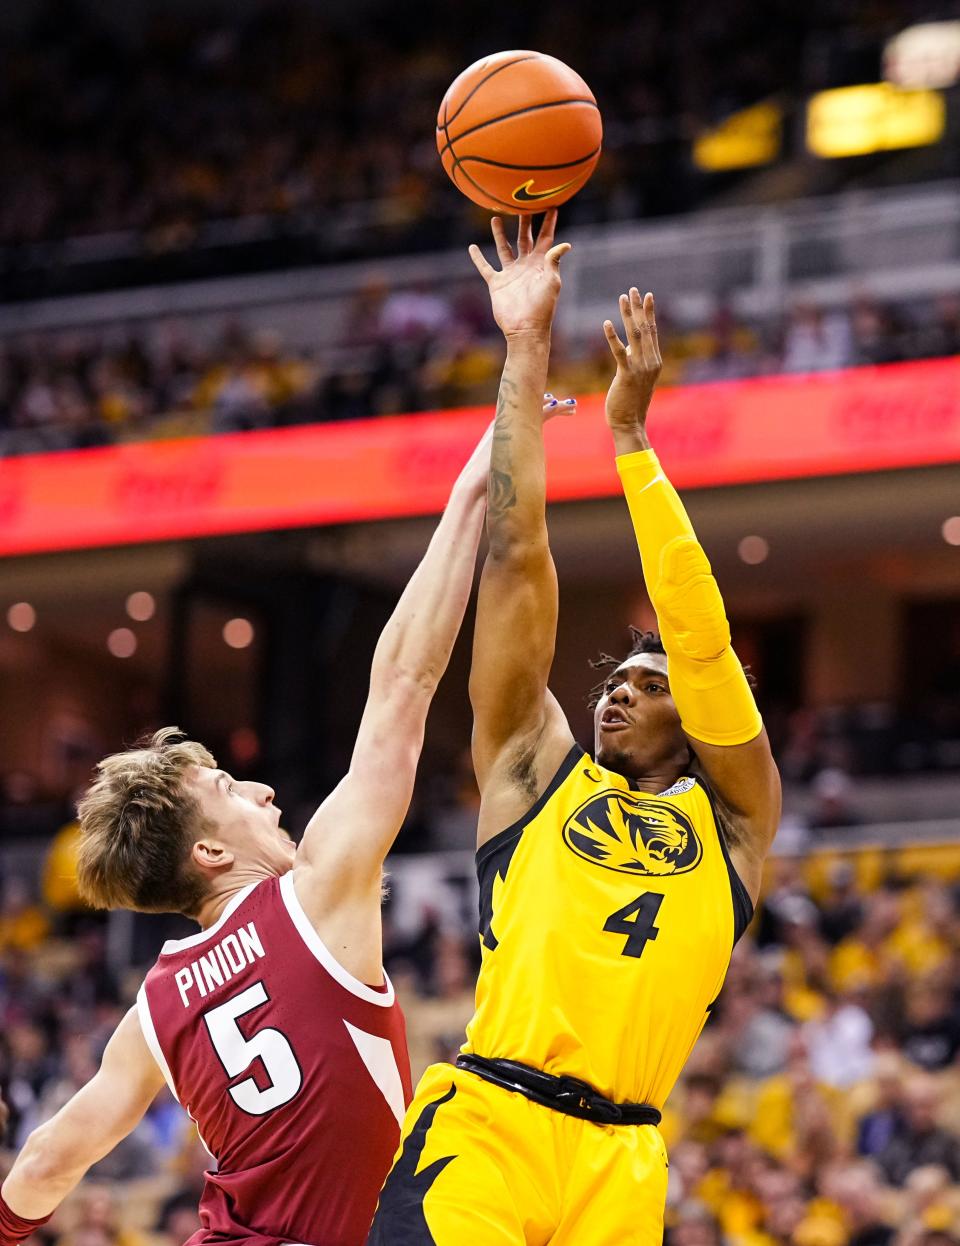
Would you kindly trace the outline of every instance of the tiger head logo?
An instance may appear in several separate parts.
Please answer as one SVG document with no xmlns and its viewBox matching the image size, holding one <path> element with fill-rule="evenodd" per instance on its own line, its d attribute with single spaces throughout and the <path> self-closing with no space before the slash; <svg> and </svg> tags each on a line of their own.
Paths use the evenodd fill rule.
<svg viewBox="0 0 960 1246">
<path fill-rule="evenodd" d="M 604 868 L 636 875 L 668 876 L 687 872 L 698 864 L 702 855 L 702 846 L 688 818 L 670 802 L 646 795 L 608 789 L 597 794 L 580 806 L 563 827 L 563 839 L 577 855 Z"/>
</svg>

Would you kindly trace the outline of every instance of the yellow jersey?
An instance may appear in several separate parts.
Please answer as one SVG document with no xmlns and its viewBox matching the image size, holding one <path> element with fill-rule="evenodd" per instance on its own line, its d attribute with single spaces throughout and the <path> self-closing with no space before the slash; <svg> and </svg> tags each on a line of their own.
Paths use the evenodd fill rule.
<svg viewBox="0 0 960 1246">
<path fill-rule="evenodd" d="M 463 1051 L 490 1058 L 509 1058 L 553 1074 L 580 1077 L 611 1100 L 641 1102 L 661 1109 L 703 1027 L 725 977 L 734 944 L 752 917 L 753 905 L 729 858 L 709 794 L 701 779 L 688 775 L 657 796 L 633 790 L 628 779 L 598 765 L 576 745 L 540 798 L 523 818 L 487 842 L 476 855 L 480 885 L 482 965 L 477 986 L 476 1008 Z"/>
</svg>

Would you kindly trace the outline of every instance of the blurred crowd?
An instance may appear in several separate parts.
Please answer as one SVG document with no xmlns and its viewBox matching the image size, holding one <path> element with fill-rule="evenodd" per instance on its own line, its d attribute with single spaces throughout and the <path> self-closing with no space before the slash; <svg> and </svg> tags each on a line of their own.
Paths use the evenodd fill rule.
<svg viewBox="0 0 960 1246">
<path fill-rule="evenodd" d="M 140 329 L 19 336 L 0 341 L 0 455 L 100 445 L 147 437 L 197 435 L 306 422 L 341 420 L 494 402 L 502 361 L 502 346 L 484 300 L 468 292 L 450 298 L 429 289 L 392 290 L 376 279 L 359 291 L 345 316 L 341 339 L 320 351 L 290 350 L 276 331 L 227 322 L 219 333 L 204 339 L 185 322 L 165 321 Z M 671 324 L 668 306 L 659 313 L 662 340 L 668 342 L 663 385 L 730 379 L 782 371 L 794 374 L 960 353 L 960 296 L 944 297 L 932 304 L 900 308 L 862 295 L 846 308 L 825 311 L 809 304 L 793 308 L 781 323 L 749 325 L 722 303 L 707 324 L 690 330 Z M 587 394 L 605 389 L 612 369 L 605 341 L 575 343 L 556 334 L 550 379 L 557 393 Z"/>
<path fill-rule="evenodd" d="M 960 893 L 955 882 L 959 853 L 955 844 L 925 871 L 904 872 L 895 852 L 884 860 L 773 858 L 763 904 L 746 940 L 737 948 L 720 1001 L 670 1103 L 664 1127 L 671 1149 L 670 1242 L 762 1246 L 908 1246 L 948 1246 L 960 1232 L 960 997 Z"/>
<path fill-rule="evenodd" d="M 662 1129 L 671 1154 L 667 1246 L 956 1246 L 960 1230 L 960 843 L 925 849 L 820 853 L 772 858 L 757 918 L 735 952 L 726 986 L 665 1112 Z M 137 940 L 143 964 L 118 967 L 108 954 L 107 928 L 98 916 L 82 912 L 67 880 L 73 830 L 67 827 L 53 844 L 36 885 L 11 875 L 0 890 L 0 1093 L 3 1103 L 1 1170 L 30 1129 L 54 1112 L 93 1073 L 107 1037 L 128 1005 L 164 931 Z M 100 1164 L 31 1246 L 178 1246 L 197 1225 L 196 1207 L 208 1158 L 185 1116 L 165 1092 L 130 1138 Z M 452 1058 L 471 1012 L 478 955 L 473 892 L 464 904 L 464 880 L 445 858 L 422 858 L 422 876 L 396 870 L 385 918 L 385 960 L 405 1007 L 415 1077 L 429 1062 Z"/>
<path fill-rule="evenodd" d="M 577 205 L 621 202 L 621 214 L 634 214 L 650 196 L 661 211 L 685 207 L 686 182 L 655 176 L 671 167 L 664 159 L 691 128 L 772 93 L 843 69 L 843 26 L 855 24 L 861 41 L 880 40 L 911 7 L 904 2 L 870 22 L 853 12 L 838 21 L 833 6 L 817 2 L 800 13 L 781 0 L 757 10 L 744 0 L 729 0 L 709 13 L 689 4 L 684 40 L 668 37 L 674 24 L 665 12 L 610 13 L 598 29 L 592 10 L 571 0 L 558 0 L 547 13 L 531 8 L 496 13 L 468 0 L 457 23 L 434 1 L 421 6 L 414 24 L 392 5 L 367 5 L 364 20 L 338 20 L 318 6 L 284 3 L 247 6 L 247 15 L 155 10 L 144 36 L 129 42 L 99 23 L 86 6 L 51 0 L 19 41 L 9 42 L 2 64 L 3 164 L 20 172 L 0 210 L 0 240 L 25 242 L 126 229 L 177 232 L 206 219 L 332 210 L 364 200 L 389 201 L 400 228 L 429 221 L 431 233 L 448 214 L 436 211 L 437 190 L 445 184 L 433 141 L 437 109 L 446 88 L 462 67 L 500 47 L 532 47 L 571 58 L 605 104 L 607 154 L 597 181 Z M 802 43 L 817 38 L 821 24 L 829 29 L 831 64 L 812 69 L 802 63 Z M 484 15 L 480 25 L 469 21 L 470 10 Z"/>
<path fill-rule="evenodd" d="M 820 791 L 827 786 L 823 776 L 843 773 L 850 780 L 853 776 L 864 777 L 960 772 L 960 655 L 946 662 L 925 690 L 916 692 L 908 706 L 885 701 L 812 709 L 804 706 L 781 714 L 775 707 L 768 717 L 770 734 L 785 783 Z"/>
<path fill-rule="evenodd" d="M 569 223 L 673 213 L 689 209 L 732 177 L 700 174 L 689 159 L 691 138 L 737 109 L 770 97 L 787 102 L 819 88 L 877 79 L 883 42 L 905 25 L 950 6 L 899 0 L 879 4 L 732 0 L 607 11 L 599 25 L 593 8 L 577 0 L 493 10 L 479 0 L 462 0 L 455 23 L 439 0 L 421 2 L 413 22 L 403 7 L 371 0 L 358 11 L 286 0 L 210 11 L 203 6 L 149 6 L 145 26 L 101 23 L 93 6 L 71 0 L 48 0 L 0 54 L 0 163 L 14 174 L 0 199 L 0 244 L 11 289 L 34 268 L 44 289 L 66 288 L 66 269 L 112 254 L 133 264 L 163 258 L 168 276 L 178 257 L 207 248 L 209 265 L 266 267 L 353 254 L 432 248 L 460 241 L 475 228 L 476 212 L 446 181 L 433 143 L 436 113 L 447 85 L 469 63 L 502 48 L 535 48 L 572 62 L 598 95 L 605 119 L 604 158 L 591 182 L 566 210 Z M 102 246 L 46 252 L 46 241 L 101 235 Z"/>
</svg>

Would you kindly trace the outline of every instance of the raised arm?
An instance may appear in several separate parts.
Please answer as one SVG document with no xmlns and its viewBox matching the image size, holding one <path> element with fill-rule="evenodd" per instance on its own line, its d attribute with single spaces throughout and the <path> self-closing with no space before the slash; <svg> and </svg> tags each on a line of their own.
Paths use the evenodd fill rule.
<svg viewBox="0 0 960 1246">
<path fill-rule="evenodd" d="M 0 1246 L 15 1246 L 51 1215 L 62 1200 L 76 1187 L 90 1166 L 102 1158 L 134 1129 L 161 1088 L 164 1080 L 143 1038 L 136 1009 L 129 1010 L 105 1048 L 100 1069 L 92 1079 L 72 1097 L 58 1113 L 31 1133 L 0 1190 Z"/>
<path fill-rule="evenodd" d="M 450 658 L 470 595 L 483 522 L 492 428 L 486 432 L 453 487 L 447 506 L 422 560 L 402 594 L 377 643 L 372 662 L 368 694 L 348 772 L 310 820 L 296 856 L 297 890 L 307 905 L 312 882 L 318 910 L 327 912 L 341 900 L 349 903 L 357 891 L 379 900 L 382 863 L 404 821 L 412 795 L 429 706 Z"/>
<path fill-rule="evenodd" d="M 610 320 L 603 327 L 618 368 L 606 400 L 606 414 L 615 444 L 618 467 L 639 546 L 646 585 L 655 610 L 667 656 L 671 692 L 687 736 L 723 807 L 731 857 L 748 889 L 756 900 L 763 860 L 775 835 L 780 813 L 780 781 L 763 725 L 742 666 L 731 647 L 729 624 L 710 564 L 696 537 L 681 500 L 663 472 L 646 433 L 646 417 L 661 366 L 653 296 L 634 289 L 619 298 L 627 345 L 621 342 Z"/>
<path fill-rule="evenodd" d="M 469 253 L 489 288 L 494 316 L 506 339 L 507 355 L 499 392 L 490 465 L 487 514 L 488 553 L 480 582 L 470 686 L 474 716 L 473 757 L 482 797 L 479 836 L 481 842 L 526 812 L 548 783 L 572 744 L 572 733 L 546 686 L 554 652 L 557 617 L 557 579 L 549 547 L 545 513 L 545 460 L 539 397 L 546 383 L 552 324 L 561 282 L 558 262 L 570 246 L 554 243 L 556 211 L 547 214 L 535 243 L 529 217 L 520 217 L 516 256 L 507 241 L 501 220 L 491 222 L 501 269 L 494 269 L 474 245 Z"/>
</svg>

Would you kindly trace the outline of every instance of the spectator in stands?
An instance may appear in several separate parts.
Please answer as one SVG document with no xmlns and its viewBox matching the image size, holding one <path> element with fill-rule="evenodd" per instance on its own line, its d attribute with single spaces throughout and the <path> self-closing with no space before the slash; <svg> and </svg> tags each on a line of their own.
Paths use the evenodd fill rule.
<svg viewBox="0 0 960 1246">
<path fill-rule="evenodd" d="M 667 1202 L 670 1209 L 684 1207 L 693 1208 L 701 1185 L 709 1170 L 708 1148 L 701 1143 L 686 1138 L 671 1147 Z"/>
<path fill-rule="evenodd" d="M 960 1223 L 960 1192 L 953 1186 L 949 1172 L 941 1165 L 926 1165 L 914 1169 L 906 1179 L 904 1191 L 904 1203 L 901 1215 L 902 1228 L 897 1239 L 897 1246 L 912 1246 L 913 1242 L 925 1241 L 931 1234 L 945 1234 L 953 1226 Z"/>
<path fill-rule="evenodd" d="M 842 1168 L 832 1175 L 828 1189 L 843 1213 L 847 1228 L 847 1246 L 889 1246 L 894 1236 L 894 1229 L 887 1219 L 884 1206 L 884 1192 L 874 1165 L 868 1161 L 858 1161 Z"/>
<path fill-rule="evenodd" d="M 928 1164 L 944 1166 L 953 1182 L 960 1180 L 960 1137 L 942 1126 L 940 1120 L 941 1093 L 938 1083 L 928 1075 L 916 1073 L 910 1076 L 904 1087 L 902 1120 L 893 1137 L 876 1158 L 891 1184 L 902 1185 L 913 1170 Z"/>
<path fill-rule="evenodd" d="M 835 946 L 854 931 L 861 923 L 863 916 L 863 901 L 856 882 L 856 873 L 853 863 L 848 860 L 838 860 L 831 863 L 828 876 L 828 890 L 819 907 L 820 911 L 819 929 L 822 935 L 831 946 Z"/>
<path fill-rule="evenodd" d="M 927 975 L 945 969 L 948 964 L 956 933 L 955 925 L 957 913 L 951 892 L 942 884 L 931 880 L 921 888 L 917 888 L 903 905 L 900 923 L 890 938 L 890 951 L 911 975 Z"/>
<path fill-rule="evenodd" d="M 748 1130 L 751 1140 L 769 1154 L 781 1159 L 799 1162 L 803 1156 L 818 1155 L 820 1162 L 839 1151 L 842 1145 L 838 1107 L 840 1100 L 836 1091 L 818 1079 L 810 1063 L 806 1037 L 796 1031 L 792 1038 L 785 1071 L 770 1078 L 761 1085 L 755 1104 L 755 1113 Z"/>
<path fill-rule="evenodd" d="M 755 1188 L 763 1209 L 758 1238 L 771 1246 L 792 1246 L 806 1214 L 806 1200 L 801 1182 L 797 1174 L 786 1168 L 777 1167 L 759 1172 Z"/>
<path fill-rule="evenodd" d="M 790 314 L 784 336 L 782 368 L 785 373 L 805 373 L 849 367 L 854 358 L 849 318 L 843 313 L 825 313 L 813 305 L 799 304 Z"/>
<path fill-rule="evenodd" d="M 28 886 L 22 878 L 10 876 L 0 884 L 0 951 L 11 947 L 27 952 L 40 945 L 49 934 L 49 923 L 41 908 L 32 901 Z"/>
<path fill-rule="evenodd" d="M 813 709 L 801 707 L 793 711 L 788 718 L 786 739 L 780 754 L 780 760 L 785 780 L 789 782 L 808 782 L 817 773 L 822 761 L 821 721 Z"/>
<path fill-rule="evenodd" d="M 93 1077 L 98 1067 L 88 1034 L 75 1033 L 67 1036 L 63 1043 L 61 1057 L 62 1067 L 56 1076 L 50 1078 L 43 1087 L 36 1106 L 37 1124 L 49 1119 L 84 1085 Z"/>
<path fill-rule="evenodd" d="M 894 362 L 904 357 L 907 351 L 905 326 L 900 318 L 889 308 L 883 306 L 873 299 L 862 295 L 854 301 L 850 315 L 851 337 L 851 362 L 857 366 L 867 366 Z"/>
<path fill-rule="evenodd" d="M 848 990 L 881 987 L 893 976 L 897 959 L 891 940 L 903 917 L 901 895 L 890 887 L 883 887 L 868 897 L 865 908 L 864 919 L 860 926 L 833 949 L 829 958 L 829 977 L 834 989 L 841 992 Z"/>
<path fill-rule="evenodd" d="M 421 282 L 414 286 L 388 293 L 380 310 L 377 326 L 380 341 L 426 340 L 449 328 L 453 319 L 453 310 L 447 299 L 433 291 L 429 284 Z"/>
<path fill-rule="evenodd" d="M 332 372 L 324 379 L 319 398 L 319 405 L 327 420 L 334 421 L 368 418 L 374 409 L 374 383 L 372 374 L 358 366 L 348 366 Z"/>
<path fill-rule="evenodd" d="M 171 1246 L 180 1246 L 200 1227 L 198 1208 L 203 1194 L 206 1170 L 210 1167 L 210 1157 L 195 1136 L 189 1138 L 174 1162 L 173 1169 L 176 1184 L 173 1190 L 160 1204 L 154 1231 L 164 1234 Z"/>
<path fill-rule="evenodd" d="M 309 353 L 288 350 L 275 330 L 227 323 L 215 339 L 181 323 L 167 321 L 134 331 L 19 337 L 0 345 L 0 455 L 85 447 L 149 436 L 206 435 L 295 422 L 354 419 L 441 407 L 484 404 L 495 400 L 499 361 L 488 314 L 480 315 L 468 296 L 449 300 L 421 286 L 391 288 L 376 277 L 357 291 L 339 343 L 318 343 Z M 798 308 L 780 359 L 762 351 L 760 331 L 738 322 L 729 307 L 721 303 L 705 330 L 676 331 L 668 357 L 669 383 L 727 379 L 771 370 L 804 371 L 839 364 L 820 314 Z M 821 769 L 847 766 L 851 744 L 857 751 L 862 772 L 886 772 L 896 733 L 882 706 L 871 715 L 837 728 L 841 714 L 833 713 L 834 740 L 824 730 L 824 715 L 801 709 L 790 715 L 782 756 L 785 778 L 807 781 Z M 602 346 L 577 352 L 560 336 L 552 358 L 557 389 L 583 394 L 601 389 L 607 378 Z M 897 329 L 896 345 L 877 337 L 885 320 L 874 304 L 862 299 L 858 306 L 862 358 L 916 354 L 918 340 Z M 960 756 L 960 720 L 947 688 L 937 684 L 922 717 L 935 719 L 934 732 L 955 742 L 943 757 Z"/>
<path fill-rule="evenodd" d="M 5 1087 L 4 1096 L 11 1113 L 10 1125 L 15 1144 L 19 1146 L 30 1130 L 35 1119 L 38 1101 L 48 1080 L 54 1075 L 58 1066 L 58 1053 L 51 1049 L 50 1040 L 37 1020 L 31 1014 L 21 1018 L 14 1017 L 5 1027 L 4 1033 L 6 1052 Z"/>
<path fill-rule="evenodd" d="M 786 1064 L 794 1024 L 785 1007 L 782 954 L 772 949 L 755 957 L 751 975 L 735 998 L 742 1012 L 734 1029 L 732 1056 L 734 1067 L 750 1078 L 764 1079 L 782 1071 Z M 728 1015 L 731 1003 L 724 999 L 724 1018 Z"/>
<path fill-rule="evenodd" d="M 78 822 L 73 818 L 62 826 L 53 837 L 45 856 L 42 877 L 42 892 L 44 902 L 49 912 L 54 916 L 58 933 L 71 933 L 75 931 L 83 915 L 89 911 L 80 899 L 77 880 L 76 864 L 80 835 Z"/>
<path fill-rule="evenodd" d="M 705 331 L 699 334 L 687 334 L 679 346 L 685 358 L 683 377 L 688 383 L 735 379 L 760 372 L 763 368 L 759 353 L 759 342 L 754 332 L 738 320 L 729 302 L 721 302 L 717 306 Z"/>
<path fill-rule="evenodd" d="M 472 850 L 476 839 L 476 830 L 480 799 L 469 748 L 464 749 L 457 758 L 454 771 L 442 786 L 438 783 L 431 802 L 431 812 L 428 819 L 430 845 L 433 850 Z"/>
<path fill-rule="evenodd" d="M 816 802 L 809 820 L 812 830 L 822 830 L 855 825 L 861 821 L 855 806 L 855 787 L 852 779 L 845 771 L 836 767 L 829 767 L 816 774 L 811 785 Z"/>
<path fill-rule="evenodd" d="M 722 1246 L 719 1227 L 707 1209 L 692 1201 L 689 1205 L 683 1204 L 678 1210 L 678 1223 L 667 1231 L 664 1240 L 665 1246 Z"/>
<path fill-rule="evenodd" d="M 90 1183 L 81 1187 L 72 1205 L 72 1223 L 60 1239 L 58 1246 L 140 1246 L 139 1235 L 124 1228 L 120 1207 L 113 1191 L 106 1185 Z"/>
<path fill-rule="evenodd" d="M 951 985 L 942 972 L 936 970 L 906 984 L 904 1021 L 901 1037 L 901 1045 L 905 1056 L 915 1065 L 932 1072 L 952 1065 L 960 1052 L 960 1020 L 951 993 Z"/>
<path fill-rule="evenodd" d="M 802 861 L 798 856 L 776 855 L 768 866 L 767 887 L 762 908 L 760 912 L 757 940 L 762 948 L 772 943 L 783 947 L 787 938 L 787 928 L 796 924 L 817 925 L 818 911 L 810 896 L 808 887 L 803 874 Z"/>
<path fill-rule="evenodd" d="M 874 1060 L 871 1044 L 874 1034 L 874 1025 L 864 1008 L 848 997 L 843 997 L 826 990 L 823 996 L 823 1010 L 819 1016 L 807 1022 L 802 1030 L 808 1046 L 810 1069 L 815 1079 L 823 1085 L 844 1089 L 856 1085 L 870 1076 Z"/>
<path fill-rule="evenodd" d="M 462 934 L 437 930 L 430 994 L 410 1010 L 407 1019 L 407 1033 L 412 1072 L 419 1076 L 429 1064 L 439 1061 L 452 1061 L 463 1040 L 463 1033 L 473 1013 L 475 1004 L 475 970 L 466 953 Z"/>
<path fill-rule="evenodd" d="M 718 1116 L 719 1099 L 722 1086 L 721 1079 L 708 1072 L 695 1072 L 685 1079 L 683 1094 L 684 1137 L 692 1142 L 707 1145 L 715 1141 L 724 1131 L 724 1124 Z"/>
<path fill-rule="evenodd" d="M 919 327 L 916 333 L 913 352 L 917 357 L 936 357 L 960 355 L 960 296 L 948 295 L 937 300 L 931 317 Z"/>
<path fill-rule="evenodd" d="M 857 1122 L 857 1134 L 856 1147 L 857 1153 L 865 1157 L 875 1159 L 883 1152 L 900 1129 L 903 1117 L 903 1089 L 905 1073 L 902 1057 L 894 1051 L 880 1051 L 874 1062 L 870 1104 L 868 1110 L 862 1114 Z"/>
</svg>

